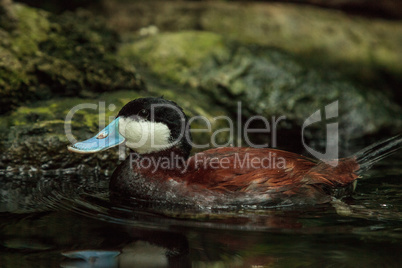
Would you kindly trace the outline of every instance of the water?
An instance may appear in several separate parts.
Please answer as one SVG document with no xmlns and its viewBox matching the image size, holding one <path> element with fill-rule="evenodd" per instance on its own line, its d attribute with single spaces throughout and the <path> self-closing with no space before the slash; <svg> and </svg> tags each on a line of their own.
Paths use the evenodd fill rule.
<svg viewBox="0 0 402 268">
<path fill-rule="evenodd" d="M 402 239 L 402 186 L 400 182 L 402 174 L 402 154 L 400 153 L 375 166 L 358 184 L 356 192 L 352 198 L 314 207 L 265 209 L 241 208 L 234 210 L 206 210 L 201 213 L 188 210 L 166 209 L 162 210 L 148 209 L 112 204 L 108 198 L 108 177 L 100 172 L 70 170 L 41 172 L 34 170 L 20 170 L 0 173 L 0 267 L 200 267 L 402 267 L 401 245 Z"/>
</svg>

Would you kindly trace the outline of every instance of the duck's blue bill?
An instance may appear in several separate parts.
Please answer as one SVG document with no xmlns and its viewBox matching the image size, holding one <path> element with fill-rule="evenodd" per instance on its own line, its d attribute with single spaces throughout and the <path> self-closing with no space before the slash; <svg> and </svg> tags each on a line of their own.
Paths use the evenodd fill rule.
<svg viewBox="0 0 402 268">
<path fill-rule="evenodd" d="M 116 146 L 124 142 L 125 138 L 119 133 L 119 118 L 114 119 L 108 126 L 101 131 L 94 137 L 84 141 L 76 143 L 72 146 L 68 146 L 68 150 L 73 152 L 80 153 L 93 153 L 108 149 L 112 147 Z"/>
</svg>

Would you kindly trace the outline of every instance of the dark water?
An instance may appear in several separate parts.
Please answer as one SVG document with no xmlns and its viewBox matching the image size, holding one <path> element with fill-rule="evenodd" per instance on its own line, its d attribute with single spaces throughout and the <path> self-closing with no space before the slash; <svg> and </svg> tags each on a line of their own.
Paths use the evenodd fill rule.
<svg viewBox="0 0 402 268">
<path fill-rule="evenodd" d="M 20 170 L 0 173 L 0 267 L 337 267 L 402 267 L 402 154 L 400 153 L 375 166 L 359 183 L 355 194 L 350 198 L 330 204 L 315 207 L 266 209 L 240 208 L 235 211 L 216 211 L 206 210 L 202 213 L 182 210 L 153 210 L 113 204 L 108 201 L 108 177 L 97 172 L 71 170 L 39 172 L 35 170 Z"/>
</svg>

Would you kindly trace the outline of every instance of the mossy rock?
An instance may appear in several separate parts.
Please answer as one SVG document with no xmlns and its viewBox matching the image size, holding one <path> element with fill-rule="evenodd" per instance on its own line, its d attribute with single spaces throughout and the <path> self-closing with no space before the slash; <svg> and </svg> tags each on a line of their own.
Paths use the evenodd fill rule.
<svg viewBox="0 0 402 268">
<path fill-rule="evenodd" d="M 122 34 L 130 34 L 136 31 L 140 32 L 150 25 L 158 28 L 160 32 L 180 32 L 184 30 L 190 31 L 196 29 L 216 33 L 245 44 L 254 44 L 276 48 L 289 52 L 304 60 L 308 64 L 314 64 L 323 69 L 334 70 L 369 86 L 375 84 L 379 91 L 387 90 L 393 92 L 397 96 L 402 96 L 399 89 L 402 81 L 402 55 L 401 51 L 402 29 L 402 24 L 400 20 L 386 20 L 372 17 L 368 18 L 344 13 L 339 10 L 333 10 L 314 6 L 286 3 L 248 3 L 220 1 L 168 1 L 164 2 L 144 1 L 139 2 L 115 1 L 112 3 L 104 2 L 106 15 L 111 26 Z M 131 14 L 141 14 L 140 18 Z"/>
<path fill-rule="evenodd" d="M 387 94 L 348 80 L 336 71 L 319 69 L 290 54 L 274 48 L 252 45 L 246 45 L 227 40 L 218 34 L 199 31 L 188 31 L 176 33 L 166 33 L 150 36 L 124 44 L 118 53 L 121 57 L 138 61 L 160 79 L 185 85 L 189 91 L 196 91 L 208 96 L 211 105 L 218 105 L 234 119 L 237 115 L 237 102 L 241 100 L 243 109 L 242 117 L 246 119 L 254 115 L 261 115 L 267 118 L 285 116 L 286 120 L 279 125 L 279 129 L 300 135 L 302 125 L 309 115 L 335 101 L 339 100 L 339 119 L 341 136 L 347 140 L 375 134 L 384 131 L 393 133 L 402 128 L 402 110 Z M 312 139 L 316 136 L 325 137 L 325 126 L 317 124 L 308 129 L 306 135 Z M 194 62 L 194 51 L 200 51 Z M 266 141 L 269 137 L 265 136 L 260 138 Z"/>
<path fill-rule="evenodd" d="M 212 57 L 218 58 L 225 58 L 229 57 L 224 38 L 220 35 L 209 32 L 193 31 L 184 31 L 177 33 L 164 33 L 137 39 L 132 42 L 127 42 L 121 45 L 118 53 L 121 58 L 129 59 L 143 65 L 161 79 L 181 84 L 187 83 L 192 80 L 193 71 L 198 70 L 204 62 Z"/>
<path fill-rule="evenodd" d="M 347 139 L 356 138 L 377 133 L 384 130 L 392 132 L 398 129 L 402 129 L 402 109 L 384 93 L 348 81 L 335 72 L 327 72 L 307 66 L 290 55 L 271 48 L 238 46 L 233 52 L 231 58 L 223 62 L 211 62 L 200 69 L 202 79 L 200 83 L 200 88 L 228 109 L 231 114 L 235 114 L 237 107 L 233 100 L 241 100 L 246 118 L 255 115 L 262 115 L 267 118 L 274 116 L 285 116 L 287 122 L 291 124 L 290 128 L 295 128 L 301 133 L 301 126 L 312 113 L 335 101 L 338 101 L 340 130 L 342 135 Z M 321 125 L 314 128 L 325 130 Z M 321 133 L 324 138 L 326 133 Z"/>
<path fill-rule="evenodd" d="M 53 96 L 86 96 L 88 91 L 97 92 L 113 91 L 121 89 L 130 89 L 137 90 L 144 89 L 144 84 L 132 65 L 128 66 L 118 61 L 115 57 L 116 47 L 119 41 L 118 35 L 107 27 L 106 23 L 101 19 L 86 11 L 68 12 L 58 16 L 39 10 L 17 4 L 13 6 L 18 20 L 16 29 L 10 32 L 0 28 L 1 39 L 0 44 L 0 114 L 5 113 L 31 100 L 49 99 Z"/>
</svg>

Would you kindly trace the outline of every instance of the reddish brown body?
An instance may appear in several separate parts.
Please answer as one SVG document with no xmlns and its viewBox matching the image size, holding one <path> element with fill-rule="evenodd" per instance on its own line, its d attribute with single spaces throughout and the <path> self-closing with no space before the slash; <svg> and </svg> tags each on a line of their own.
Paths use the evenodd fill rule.
<svg viewBox="0 0 402 268">
<path fill-rule="evenodd" d="M 184 166 L 173 168 L 161 168 L 158 159 L 169 158 L 168 154 L 159 154 L 141 155 L 141 159 L 153 159 L 148 163 L 155 163 L 145 168 L 134 164 L 131 167 L 137 175 L 136 179 L 144 178 L 143 182 L 137 186 L 129 185 L 124 186 L 132 193 L 132 188 L 143 188 L 134 195 L 148 201 L 157 199 L 169 201 L 169 197 L 165 196 L 168 192 L 186 203 L 197 200 L 214 198 L 215 203 L 228 203 L 231 199 L 233 204 L 241 203 L 245 204 L 244 198 L 249 199 L 253 203 L 273 203 L 310 204 L 330 202 L 332 190 L 339 188 L 348 188 L 358 176 L 355 172 L 360 168 L 353 158 L 340 159 L 338 165 L 334 167 L 323 162 L 319 162 L 294 153 L 273 149 L 264 149 L 229 147 L 206 150 L 189 158 Z M 258 164 L 258 159 L 263 159 L 270 155 L 277 160 L 284 159 L 269 167 Z M 149 188 L 144 189 L 144 185 L 150 185 Z M 254 165 L 251 165 L 250 161 L 254 161 Z M 131 181 L 126 177 L 124 181 Z M 218 201 L 224 197 L 225 201 Z M 122 188 L 118 192 L 122 194 Z M 258 201 L 252 197 L 258 197 Z M 179 203 L 175 199 L 173 203 Z"/>
<path fill-rule="evenodd" d="M 353 182 L 358 176 L 353 172 L 358 170 L 359 166 L 354 159 L 341 159 L 335 168 L 323 162 L 318 162 L 294 153 L 273 149 L 240 148 L 227 147 L 221 148 L 213 149 L 200 153 L 206 161 L 213 161 L 213 159 L 227 159 L 228 167 L 224 168 L 210 168 L 211 165 L 207 164 L 203 166 L 195 164 L 196 156 L 191 157 L 188 161 L 190 169 L 179 178 L 171 178 L 185 181 L 189 184 L 198 184 L 215 191 L 227 192 L 234 191 L 257 193 L 263 193 L 272 190 L 280 191 L 286 189 L 296 188 L 293 186 L 312 185 L 323 185 L 331 187 L 343 187 Z M 284 159 L 284 165 L 275 164 L 268 168 L 261 166 L 248 164 L 241 166 L 238 165 L 238 159 L 242 160 L 247 159 L 251 161 L 254 159 L 261 159 L 271 154 L 277 159 Z"/>
</svg>

